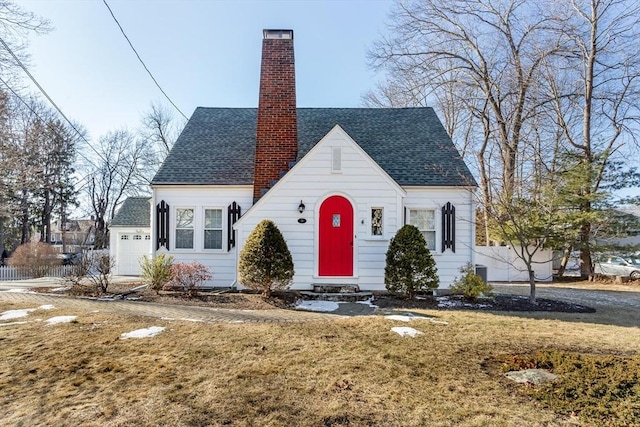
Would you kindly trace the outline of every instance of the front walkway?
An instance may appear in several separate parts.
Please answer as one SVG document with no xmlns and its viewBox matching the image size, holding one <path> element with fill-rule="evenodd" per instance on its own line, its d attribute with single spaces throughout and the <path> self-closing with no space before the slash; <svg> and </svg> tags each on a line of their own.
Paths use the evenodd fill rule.
<svg viewBox="0 0 640 427">
<path fill-rule="evenodd" d="M 291 323 L 334 320 L 343 317 L 335 314 L 278 309 L 268 310 L 242 310 L 189 306 L 167 305 L 151 303 L 116 300 L 100 300 L 84 298 L 75 298 L 45 294 L 17 292 L 0 292 L 0 302 L 6 302 L 27 304 L 35 306 L 49 304 L 53 305 L 57 308 L 88 312 L 96 310 L 109 313 L 179 320 L 179 319 L 208 322 L 227 323 Z"/>
</svg>

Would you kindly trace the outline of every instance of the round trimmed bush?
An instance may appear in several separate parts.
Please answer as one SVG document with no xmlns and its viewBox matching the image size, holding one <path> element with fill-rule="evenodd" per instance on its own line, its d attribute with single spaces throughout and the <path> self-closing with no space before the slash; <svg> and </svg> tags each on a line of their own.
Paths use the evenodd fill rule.
<svg viewBox="0 0 640 427">
<path fill-rule="evenodd" d="M 438 287 L 439 281 L 434 260 L 427 246 L 423 235 L 414 225 L 404 225 L 391 240 L 386 254 L 385 281 L 386 289 L 391 293 L 413 299 L 416 293 L 428 292 Z"/>
<path fill-rule="evenodd" d="M 287 289 L 291 284 L 294 274 L 294 267 L 291 254 L 281 233 L 273 221 L 265 219 L 261 221 L 249 235 L 240 253 L 239 268 L 239 282 L 248 288 L 262 291 L 263 296 L 270 296 L 272 290 L 278 290 Z"/>
</svg>

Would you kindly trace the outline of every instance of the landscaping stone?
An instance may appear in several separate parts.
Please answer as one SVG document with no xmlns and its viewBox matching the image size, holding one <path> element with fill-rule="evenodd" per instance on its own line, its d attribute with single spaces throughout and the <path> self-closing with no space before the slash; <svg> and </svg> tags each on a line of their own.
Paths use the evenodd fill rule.
<svg viewBox="0 0 640 427">
<path fill-rule="evenodd" d="M 505 374 L 506 377 L 518 383 L 528 383 L 536 385 L 539 385 L 556 380 L 558 376 L 547 371 L 540 369 L 525 369 L 527 370 L 514 371 L 510 371 Z"/>
</svg>

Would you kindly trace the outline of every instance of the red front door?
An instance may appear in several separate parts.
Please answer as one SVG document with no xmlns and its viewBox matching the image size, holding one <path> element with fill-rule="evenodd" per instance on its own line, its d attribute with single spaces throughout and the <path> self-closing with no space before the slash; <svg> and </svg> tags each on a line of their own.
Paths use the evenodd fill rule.
<svg viewBox="0 0 640 427">
<path fill-rule="evenodd" d="M 353 276 L 353 246 L 354 242 L 353 225 L 353 208 L 348 200 L 340 196 L 331 196 L 322 203 L 319 214 L 319 265 L 318 272 L 319 276 Z"/>
</svg>

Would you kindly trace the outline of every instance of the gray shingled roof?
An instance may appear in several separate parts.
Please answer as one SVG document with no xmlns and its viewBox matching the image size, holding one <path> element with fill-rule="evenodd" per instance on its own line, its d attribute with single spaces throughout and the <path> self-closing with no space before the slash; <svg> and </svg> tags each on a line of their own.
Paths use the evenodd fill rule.
<svg viewBox="0 0 640 427">
<path fill-rule="evenodd" d="M 124 202 L 115 215 L 110 225 L 112 227 L 150 227 L 150 197 L 129 197 Z"/>
<path fill-rule="evenodd" d="M 433 110 L 428 108 L 298 108 L 298 161 L 337 124 L 341 126 L 400 186 L 472 186 L 477 184 Z M 207 108 L 199 107 L 195 111 L 170 153 L 154 178 L 151 184 L 185 184 L 252 185 L 256 129 L 257 108 Z"/>
</svg>

